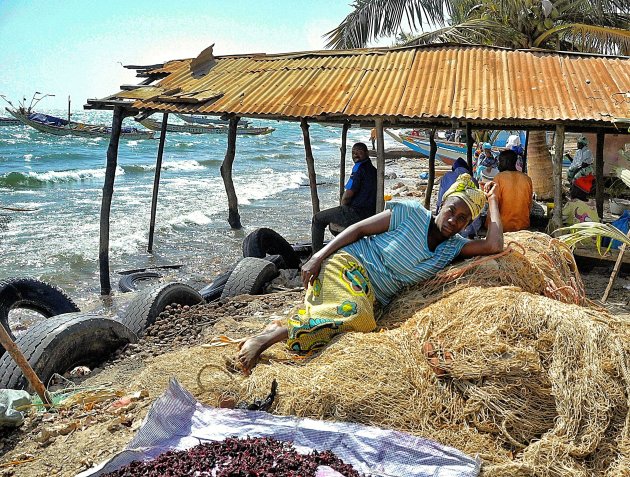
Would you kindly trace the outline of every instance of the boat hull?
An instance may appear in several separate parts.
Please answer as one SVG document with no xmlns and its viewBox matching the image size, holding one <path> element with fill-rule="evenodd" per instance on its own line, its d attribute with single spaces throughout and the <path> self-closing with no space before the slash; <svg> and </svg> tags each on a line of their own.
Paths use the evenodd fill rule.
<svg viewBox="0 0 630 477">
<path fill-rule="evenodd" d="M 167 123 L 166 130 L 169 132 L 175 132 L 195 134 L 227 134 L 229 129 L 228 127 L 222 126 L 210 126 L 187 124 L 173 124 Z M 274 131 L 274 129 L 268 127 L 258 128 L 248 127 L 246 128 L 237 128 L 237 135 L 257 135 L 268 134 Z M 140 121 L 142 125 L 154 131 L 160 131 L 162 126 L 162 122 L 148 118 Z"/>
<path fill-rule="evenodd" d="M 96 138 L 103 137 L 107 138 L 111 137 L 111 132 L 107 127 L 103 126 L 86 125 L 74 122 L 64 126 L 56 126 L 43 123 L 29 119 L 29 117 L 17 111 L 7 109 L 7 111 L 23 124 L 33 128 L 41 132 L 59 136 L 68 136 L 89 137 Z M 136 140 L 143 139 L 152 139 L 154 134 L 152 131 L 137 131 L 135 132 L 121 132 L 120 137 L 124 139 Z"/>
</svg>

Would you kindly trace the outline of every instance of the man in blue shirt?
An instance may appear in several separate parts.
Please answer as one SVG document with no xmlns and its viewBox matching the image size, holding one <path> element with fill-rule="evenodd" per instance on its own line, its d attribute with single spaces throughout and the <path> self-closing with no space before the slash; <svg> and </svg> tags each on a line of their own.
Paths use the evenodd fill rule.
<svg viewBox="0 0 630 477">
<path fill-rule="evenodd" d="M 340 206 L 323 210 L 313 216 L 312 223 L 312 248 L 314 254 L 323 247 L 323 243 L 325 228 L 332 223 L 337 224 L 345 228 L 375 214 L 376 210 L 376 182 L 377 172 L 369 158 L 367 146 L 363 143 L 355 143 L 352 149 L 352 159 L 355 164 L 350 177 L 345 186 L 345 191 L 342 197 Z"/>
</svg>

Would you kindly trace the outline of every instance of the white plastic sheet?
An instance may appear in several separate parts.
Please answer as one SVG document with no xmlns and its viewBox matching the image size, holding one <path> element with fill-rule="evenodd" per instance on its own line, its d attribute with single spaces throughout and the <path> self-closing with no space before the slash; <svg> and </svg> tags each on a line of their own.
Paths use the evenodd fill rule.
<svg viewBox="0 0 630 477">
<path fill-rule="evenodd" d="M 375 476 L 398 477 L 471 477 L 479 475 L 480 461 L 457 450 L 426 439 L 395 431 L 349 423 L 323 421 L 289 416 L 277 416 L 263 412 L 214 408 L 202 405 L 173 378 L 165 393 L 154 403 L 137 435 L 125 450 L 95 468 L 81 473 L 76 477 L 96 477 L 115 470 L 133 461 L 151 459 L 168 450 L 175 449 L 187 449 L 205 441 L 219 441 L 231 436 L 244 437 L 270 437 L 284 441 L 292 442 L 299 452 L 331 450 L 346 463 L 350 464 L 359 472 Z"/>
</svg>

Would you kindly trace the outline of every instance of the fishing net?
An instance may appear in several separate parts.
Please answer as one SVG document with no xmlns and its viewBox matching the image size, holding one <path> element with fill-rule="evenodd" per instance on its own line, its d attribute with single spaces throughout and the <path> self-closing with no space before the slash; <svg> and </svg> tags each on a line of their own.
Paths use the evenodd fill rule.
<svg viewBox="0 0 630 477">
<path fill-rule="evenodd" d="M 556 476 L 625 475 L 630 464 L 629 372 L 630 328 L 625 320 L 588 305 L 572 258 L 561 244 L 541 234 L 508 234 L 506 242 L 515 242 L 511 251 L 491 260 L 466 262 L 451 268 L 423 287 L 408 289 L 383 315 L 390 328 L 377 333 L 348 333 L 338 337 L 322 351 L 303 360 L 295 360 L 280 344 L 270 348 L 248 378 L 240 375 L 229 367 L 235 348 L 211 348 L 194 352 L 213 366 L 194 366 L 182 353 L 179 366 L 172 357 L 156 360 L 145 375 L 155 379 L 157 370 L 165 376 L 178 365 L 184 372 L 183 381 L 195 382 L 199 398 L 216 406 L 229 397 L 236 402 L 249 402 L 266 397 L 274 378 L 278 384 L 278 395 L 271 408 L 272 413 L 357 422 L 409 432 L 450 445 L 483 459 L 483 476 Z M 426 344 L 431 343 L 432 357 L 428 358 Z"/>
</svg>

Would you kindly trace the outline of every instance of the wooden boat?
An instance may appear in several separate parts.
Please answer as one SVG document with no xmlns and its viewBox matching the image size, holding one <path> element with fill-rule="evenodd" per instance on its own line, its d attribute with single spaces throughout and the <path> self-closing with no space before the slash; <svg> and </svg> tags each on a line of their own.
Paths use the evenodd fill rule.
<svg viewBox="0 0 630 477">
<path fill-rule="evenodd" d="M 223 120 L 218 118 L 214 118 L 205 116 L 180 114 L 176 113 L 175 112 L 175 116 L 187 123 L 193 124 L 214 125 L 228 125 L 230 120 Z M 250 122 L 244 119 L 240 119 L 238 123 L 238 127 L 248 127 Z"/>
<path fill-rule="evenodd" d="M 14 126 L 23 124 L 19 121 L 19 120 L 11 118 L 0 117 L 0 127 L 5 126 Z"/>
<path fill-rule="evenodd" d="M 166 130 L 170 132 L 181 132 L 193 134 L 228 134 L 228 126 L 217 126 L 185 124 L 175 124 L 167 123 Z M 251 127 L 240 127 L 236 129 L 238 135 L 257 135 L 268 134 L 274 131 L 274 128 L 266 127 L 259 128 Z M 139 121 L 142 125 L 154 131 L 161 131 L 162 122 L 154 120 L 150 118 Z"/>
<path fill-rule="evenodd" d="M 29 112 L 21 109 L 5 108 L 11 115 L 22 123 L 35 129 L 42 132 L 60 136 L 101 137 L 111 137 L 111 127 L 103 125 L 94 125 L 71 121 L 66 120 L 58 117 L 41 113 Z M 135 140 L 142 139 L 152 139 L 154 134 L 152 131 L 140 130 L 134 127 L 123 127 L 121 133 L 120 138 Z"/>
</svg>

